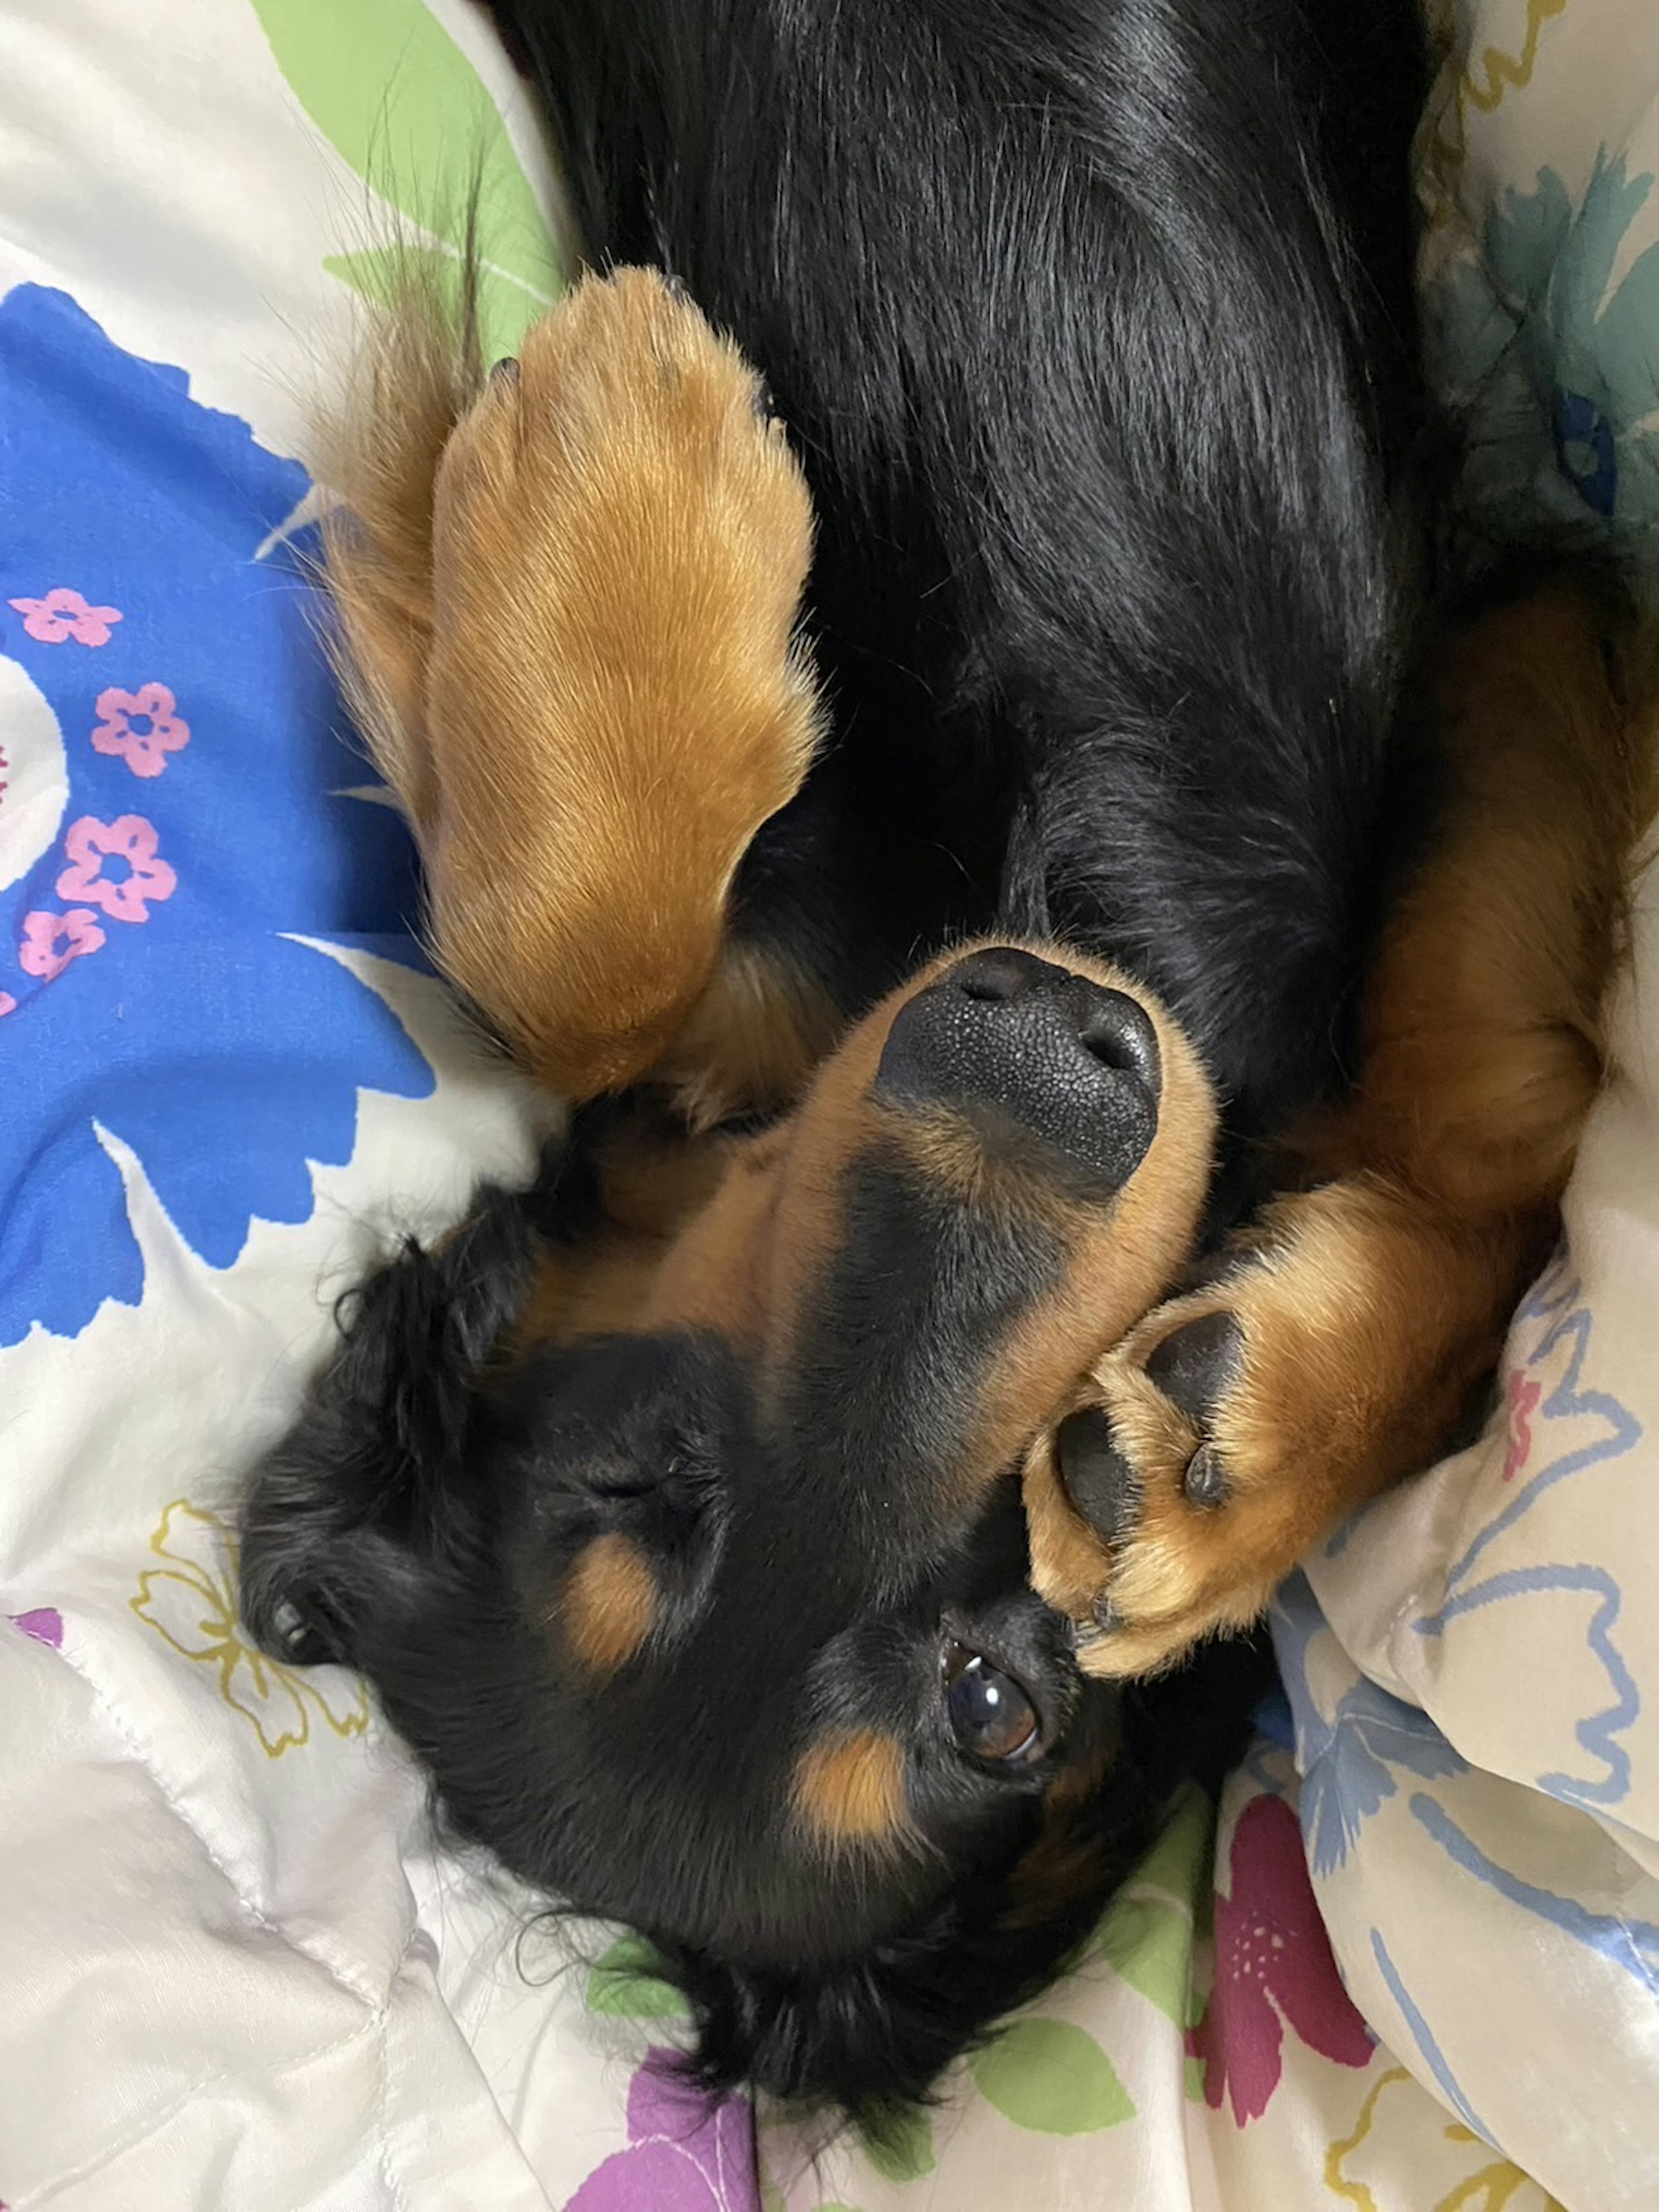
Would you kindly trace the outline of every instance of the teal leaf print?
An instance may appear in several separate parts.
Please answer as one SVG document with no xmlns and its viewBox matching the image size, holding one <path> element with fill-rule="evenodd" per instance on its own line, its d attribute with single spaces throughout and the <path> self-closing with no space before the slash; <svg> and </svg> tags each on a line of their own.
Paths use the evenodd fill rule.
<svg viewBox="0 0 1659 2212">
<path fill-rule="evenodd" d="M 1487 218 L 1484 240 L 1486 266 L 1497 291 L 1516 308 L 1535 312 L 1541 308 L 1550 279 L 1562 256 L 1572 220 L 1571 204 L 1561 179 L 1547 167 L 1539 173 L 1536 188 L 1530 195 L 1506 188 Z"/>
<path fill-rule="evenodd" d="M 1632 563 L 1659 568 L 1659 238 L 1632 252 L 1643 228 L 1659 231 L 1659 204 L 1651 174 L 1630 175 L 1624 156 L 1601 148 L 1577 206 L 1554 171 L 1540 169 L 1533 191 L 1505 190 L 1488 216 L 1480 259 L 1455 264 L 1429 288 L 1424 307 L 1431 367 L 1443 392 L 1467 420 L 1468 437 L 1458 496 L 1477 533 L 1501 544 L 1546 542 L 1568 550 L 1609 544 Z"/>
</svg>

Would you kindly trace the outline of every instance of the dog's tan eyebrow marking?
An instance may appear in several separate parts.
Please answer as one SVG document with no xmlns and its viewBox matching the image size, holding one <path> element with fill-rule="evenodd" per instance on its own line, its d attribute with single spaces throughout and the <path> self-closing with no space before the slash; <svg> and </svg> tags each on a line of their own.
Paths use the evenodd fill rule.
<svg viewBox="0 0 1659 2212">
<path fill-rule="evenodd" d="M 909 1818 L 904 1788 L 905 1747 L 898 1738 L 876 1729 L 836 1730 L 820 1738 L 802 1754 L 795 1767 L 793 1796 L 797 1818 L 821 1841 L 838 1850 L 851 1844 L 892 1844 L 908 1831 Z"/>
<path fill-rule="evenodd" d="M 593 1539 L 574 1561 L 564 1581 L 555 1613 L 569 1650 L 582 1665 L 599 1676 L 609 1676 L 635 1656 L 650 1634 L 658 1617 L 659 1594 L 655 1576 L 641 1547 L 629 1537 L 613 1530 Z"/>
</svg>

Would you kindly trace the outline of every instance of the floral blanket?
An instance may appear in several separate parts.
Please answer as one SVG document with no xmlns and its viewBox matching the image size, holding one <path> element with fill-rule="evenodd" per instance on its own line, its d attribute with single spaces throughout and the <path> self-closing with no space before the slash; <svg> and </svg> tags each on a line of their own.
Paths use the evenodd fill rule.
<svg viewBox="0 0 1659 2212">
<path fill-rule="evenodd" d="M 471 1047 L 410 939 L 416 890 L 409 842 L 350 733 L 316 646 L 306 561 L 317 501 L 302 465 L 306 398 L 348 348 L 388 179 L 442 251 L 444 198 L 483 146 L 492 334 L 502 351 L 557 290 L 556 204 L 523 95 L 466 0 L 62 0 L 8 25 L 0 142 L 27 156 L 0 173 L 0 2203 L 76 2212 L 569 2208 L 571 2212 L 1041 2212 L 1117 2202 L 1165 2212 L 1352 2206 L 1356 2212 L 1616 2212 L 1659 2203 L 1659 1551 L 1652 1534 L 1659 1394 L 1650 1317 L 1659 1302 L 1659 1036 L 1643 985 L 1659 972 L 1655 893 L 1618 1020 L 1623 1074 L 1601 1106 L 1572 1191 L 1563 1254 L 1516 1318 L 1494 1433 L 1346 1531 L 1285 1595 L 1276 1622 L 1286 1693 L 1218 1807 L 1188 1796 L 1070 1978 L 963 2069 L 942 2104 L 879 2146 L 811 2139 L 738 2099 L 709 2109 L 653 2063 L 679 2032 L 674 2000 L 606 1930 L 572 1958 L 520 1943 L 525 1903 L 493 1869 L 437 1844 L 411 1767 L 349 1675 L 289 1671 L 250 1649 L 236 1620 L 231 1530 L 239 1475 L 285 1418 L 330 1334 L 330 1298 L 387 1237 L 452 1221 L 477 1176 L 527 1174 L 543 1126 L 535 1101 Z M 1469 0 L 1438 24 L 1448 61 L 1422 135 L 1426 291 L 1439 374 L 1482 427 L 1462 489 L 1474 526 L 1610 539 L 1650 574 L 1659 546 L 1659 51 L 1643 0 Z"/>
</svg>

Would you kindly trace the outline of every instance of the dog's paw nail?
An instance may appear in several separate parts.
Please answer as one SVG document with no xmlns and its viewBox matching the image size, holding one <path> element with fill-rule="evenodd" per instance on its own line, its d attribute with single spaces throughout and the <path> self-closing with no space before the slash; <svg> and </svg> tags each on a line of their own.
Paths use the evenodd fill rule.
<svg viewBox="0 0 1659 2212">
<path fill-rule="evenodd" d="M 1154 1347 L 1145 1361 L 1145 1373 L 1176 1409 L 1200 1427 L 1206 1425 L 1217 1402 L 1237 1378 L 1243 1358 L 1244 1335 L 1243 1326 L 1233 1313 L 1224 1310 L 1201 1316 L 1174 1330 Z"/>
<path fill-rule="evenodd" d="M 1196 1451 L 1187 1468 L 1182 1483 L 1188 1502 L 1196 1509 L 1211 1510 L 1226 1503 L 1231 1489 L 1221 1455 L 1214 1443 L 1205 1443 Z"/>
<path fill-rule="evenodd" d="M 1062 1485 L 1073 1506 L 1091 1528 L 1109 1544 L 1120 1543 L 1132 1528 L 1138 1500 L 1138 1486 L 1133 1470 L 1116 1446 L 1109 1417 L 1100 1407 L 1085 1407 L 1062 1421 L 1055 1437 L 1056 1463 Z"/>
</svg>

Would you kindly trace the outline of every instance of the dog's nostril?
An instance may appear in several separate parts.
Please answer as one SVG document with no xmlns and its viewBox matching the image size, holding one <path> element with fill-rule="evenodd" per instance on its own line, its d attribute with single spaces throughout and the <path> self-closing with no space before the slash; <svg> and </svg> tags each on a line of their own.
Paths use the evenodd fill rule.
<svg viewBox="0 0 1659 2212">
<path fill-rule="evenodd" d="M 1146 1011 L 1126 994 L 1114 990 L 1092 990 L 1078 1025 L 1079 1040 L 1093 1058 L 1114 1071 L 1135 1076 L 1155 1097 L 1159 1088 L 1160 1057 L 1156 1031 Z"/>
<path fill-rule="evenodd" d="M 1012 995 L 1012 991 L 999 979 L 988 976 L 970 975 L 961 980 L 959 988 L 963 995 L 976 1002 L 993 1003 L 1001 1002 Z"/>
<path fill-rule="evenodd" d="M 953 979 L 961 994 L 978 1003 L 1004 1003 L 1024 995 L 1041 983 L 1055 981 L 1060 972 L 1052 964 L 1026 952 L 1010 947 L 995 948 L 971 955 L 959 964 Z"/>
</svg>

